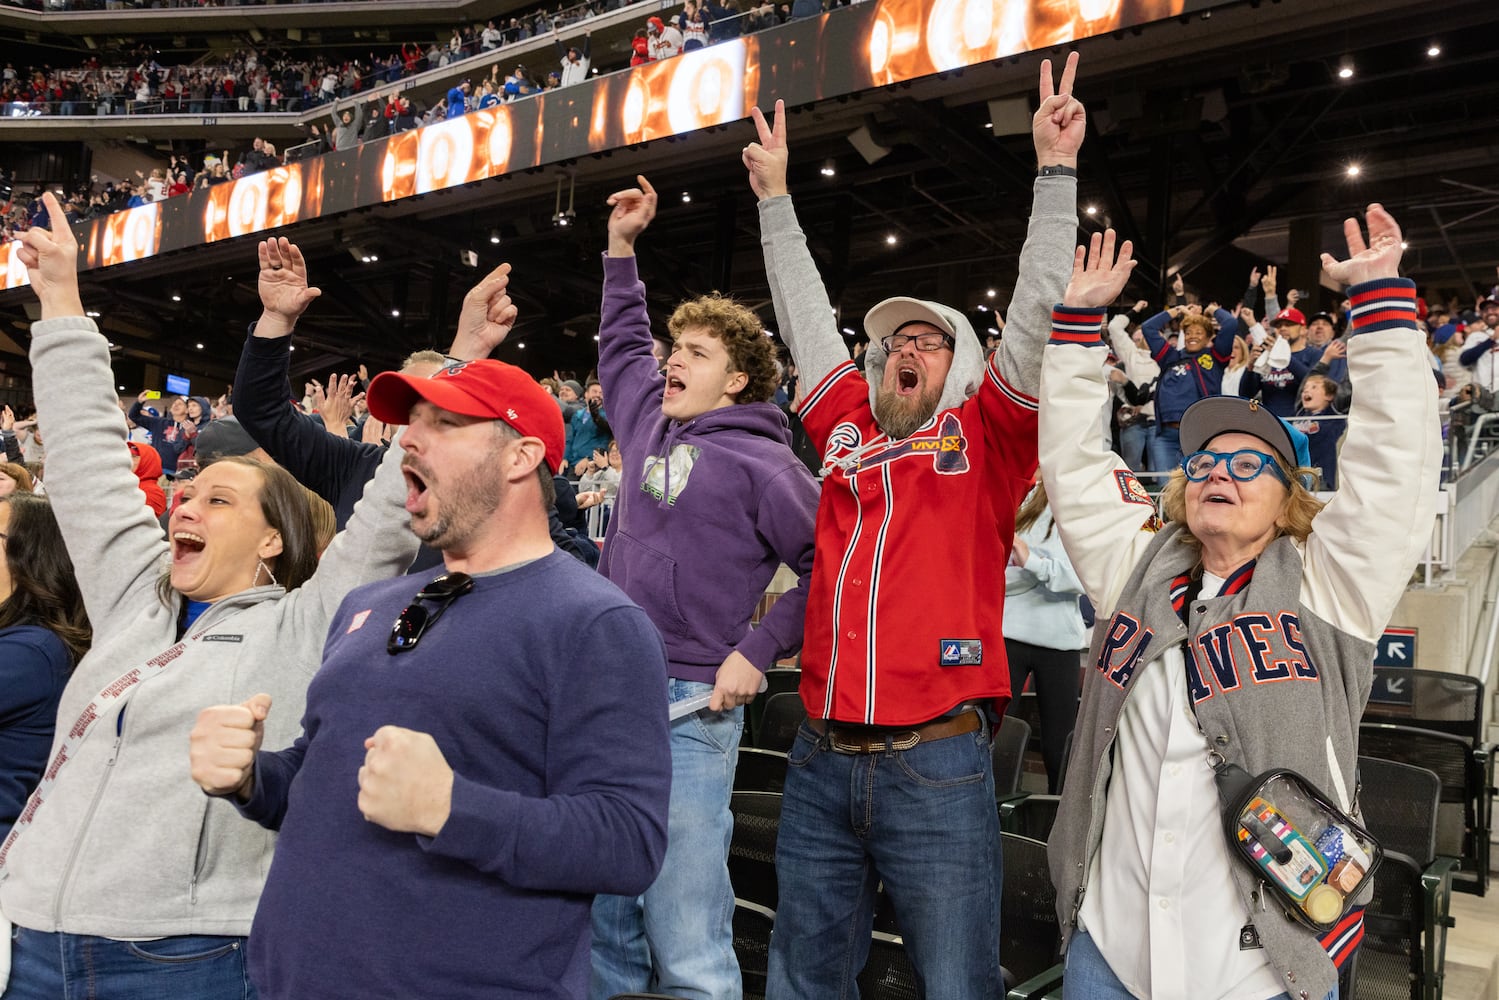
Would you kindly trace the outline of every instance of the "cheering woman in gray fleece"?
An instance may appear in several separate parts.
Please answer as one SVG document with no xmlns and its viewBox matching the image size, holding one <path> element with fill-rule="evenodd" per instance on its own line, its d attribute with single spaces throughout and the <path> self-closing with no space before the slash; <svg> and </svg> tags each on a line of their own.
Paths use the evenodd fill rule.
<svg viewBox="0 0 1499 1000">
<path fill-rule="evenodd" d="M 263 721 L 270 746 L 292 742 L 330 618 L 351 588 L 401 573 L 415 555 L 416 539 L 406 528 L 400 447 L 392 447 L 345 530 L 318 561 L 305 494 L 286 471 L 248 459 L 224 459 L 209 466 L 181 490 L 166 540 L 139 496 L 116 400 L 108 344 L 82 307 L 77 278 L 77 244 L 53 195 L 47 194 L 51 228 L 28 231 L 19 250 L 42 310 L 32 329 L 31 361 L 39 417 L 50 426 L 47 485 L 94 629 L 92 649 L 77 666 L 61 700 L 50 765 L 0 853 L 0 913 L 14 928 L 0 943 L 11 945 L 8 1000 L 52 1000 L 66 996 L 200 1000 L 254 996 L 245 971 L 244 946 L 273 851 L 274 833 L 242 821 L 230 803 L 206 797 L 190 777 L 185 747 L 199 709 L 205 704 L 240 703 Z M 299 284 L 301 308 L 311 301 L 302 254 L 283 241 L 278 249 L 260 245 L 261 296 L 270 310 L 281 289 Z M 267 691 L 278 707 L 267 719 L 265 703 L 251 697 Z"/>
</svg>

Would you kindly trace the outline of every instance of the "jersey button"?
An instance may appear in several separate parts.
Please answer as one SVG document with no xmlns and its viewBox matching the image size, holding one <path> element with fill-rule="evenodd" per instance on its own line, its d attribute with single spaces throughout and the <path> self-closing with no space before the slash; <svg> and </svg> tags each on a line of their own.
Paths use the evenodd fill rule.
<svg viewBox="0 0 1499 1000">
<path fill-rule="evenodd" d="M 857 638 L 857 633 L 851 630 L 846 633 L 846 637 L 850 640 L 853 640 Z"/>
<path fill-rule="evenodd" d="M 863 585 L 862 579 L 856 579 L 851 580 L 853 586 L 857 587 Z"/>
</svg>

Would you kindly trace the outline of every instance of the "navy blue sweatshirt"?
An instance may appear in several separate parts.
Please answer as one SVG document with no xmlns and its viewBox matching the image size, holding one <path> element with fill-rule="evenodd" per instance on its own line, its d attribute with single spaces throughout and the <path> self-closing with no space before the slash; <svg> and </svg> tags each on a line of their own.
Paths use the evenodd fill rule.
<svg viewBox="0 0 1499 1000">
<path fill-rule="evenodd" d="M 145 412 L 144 404 L 137 400 L 130 408 L 127 415 L 130 421 L 150 432 L 152 445 L 161 457 L 163 473 L 169 477 L 175 476 L 179 459 L 192 442 L 197 431 L 188 424 L 180 424 L 169 416 L 154 416 Z"/>
<path fill-rule="evenodd" d="M 1218 309 L 1215 314 L 1219 328 L 1209 348 L 1194 354 L 1179 350 L 1169 343 L 1163 333 L 1172 318 L 1166 310 L 1146 320 L 1141 327 L 1152 356 L 1161 370 L 1156 392 L 1156 414 L 1158 423 L 1178 423 L 1186 409 L 1199 400 L 1220 393 L 1223 375 L 1232 356 L 1233 340 L 1239 324 L 1228 310 Z"/>
<path fill-rule="evenodd" d="M 5 839 L 46 766 L 54 731 L 59 700 L 73 666 L 67 647 L 53 631 L 39 626 L 19 626 L 0 630 L 0 842 Z"/>
<path fill-rule="evenodd" d="M 302 736 L 290 749 L 258 754 L 254 795 L 240 812 L 281 833 L 248 948 L 251 973 L 262 1000 L 315 997 L 585 998 L 589 982 L 590 908 L 595 893 L 638 895 L 653 882 L 664 855 L 670 781 L 665 654 L 655 627 L 617 588 L 564 553 L 557 552 L 509 571 L 478 577 L 473 591 L 455 600 L 414 650 L 392 657 L 385 648 L 392 623 L 429 576 L 397 578 L 354 590 L 333 618 L 321 668 L 309 686 Z M 437 838 L 394 832 L 364 820 L 356 804 L 365 739 L 387 724 L 429 733 L 455 772 L 450 815 Z"/>
</svg>

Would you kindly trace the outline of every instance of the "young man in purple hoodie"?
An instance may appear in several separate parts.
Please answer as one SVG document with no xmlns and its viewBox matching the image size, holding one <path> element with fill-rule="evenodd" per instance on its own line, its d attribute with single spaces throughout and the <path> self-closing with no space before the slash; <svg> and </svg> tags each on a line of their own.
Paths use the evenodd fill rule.
<svg viewBox="0 0 1499 1000">
<path fill-rule="evenodd" d="M 709 708 L 673 721 L 670 733 L 672 776 L 667 855 L 655 883 L 641 897 L 599 896 L 593 906 L 593 998 L 648 991 L 713 1000 L 737 1000 L 743 994 L 732 934 L 733 895 L 725 862 L 733 823 L 729 803 L 745 705 L 756 697 L 765 668 L 801 645 L 807 588 L 812 567 L 818 486 L 790 448 L 789 424 L 771 400 L 780 380 L 772 343 L 754 313 L 715 294 L 681 304 L 668 322 L 674 346 L 662 373 L 654 356 L 645 288 L 638 277 L 633 245 L 655 214 L 657 195 L 642 176 L 638 187 L 612 195 L 601 324 L 599 372 L 623 461 L 618 497 L 607 533 L 600 570 L 646 611 L 663 635 L 668 653 L 669 701 L 677 702 L 712 691 Z M 798 582 L 752 630 L 749 620 L 776 570 L 783 562 L 798 573 Z"/>
</svg>

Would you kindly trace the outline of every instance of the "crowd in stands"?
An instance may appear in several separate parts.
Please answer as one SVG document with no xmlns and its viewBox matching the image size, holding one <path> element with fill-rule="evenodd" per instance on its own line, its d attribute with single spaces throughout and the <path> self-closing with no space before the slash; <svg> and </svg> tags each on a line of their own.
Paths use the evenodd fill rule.
<svg viewBox="0 0 1499 1000">
<path fill-rule="evenodd" d="M 1182 413 L 1199 399 L 1221 394 L 1258 401 L 1271 412 L 1290 421 L 1309 435 L 1313 464 L 1321 470 L 1323 488 L 1336 489 L 1336 459 L 1352 394 L 1346 358 L 1350 303 L 1345 299 L 1332 310 L 1308 310 L 1313 294 L 1298 289 L 1279 290 L 1276 266 L 1252 270 L 1245 289 L 1189 290 L 1179 274 L 1160 308 L 1141 300 L 1109 322 L 1113 394 L 1112 442 L 1136 474 L 1164 477 L 1182 461 L 1178 432 Z M 1499 322 L 1499 309 L 1489 297 L 1475 304 L 1431 303 L 1418 299 L 1417 325 L 1427 337 L 1430 366 L 1444 400 L 1467 401 L 1476 369 L 1487 374 L 1491 332 Z"/>
<path fill-rule="evenodd" d="M 559 30 L 623 5 L 626 0 L 597 0 L 588 4 L 511 17 L 503 28 L 494 21 L 454 28 L 446 43 L 405 44 L 398 53 L 341 61 L 254 50 L 237 51 L 223 64 L 179 66 L 161 64 L 159 52 L 145 46 L 134 52 L 135 66 L 101 66 L 96 57 L 77 68 L 29 67 L 19 70 L 9 61 L 0 73 L 0 107 L 7 116 L 179 113 L 295 112 L 353 98 L 356 102 L 306 126 L 309 139 L 279 152 L 273 143 L 258 138 L 234 160 L 208 151 L 199 162 L 173 153 L 169 164 L 136 177 L 94 182 L 66 193 L 67 218 L 74 223 L 231 180 L 285 161 L 353 147 L 370 140 L 581 82 L 594 73 L 589 30 L 564 42 Z M 824 11 L 815 0 L 750 7 L 741 13 L 734 0 L 686 0 L 683 9 L 667 16 L 651 16 L 632 38 L 631 66 L 667 58 L 715 42 Z M 357 96 L 370 88 L 469 58 L 527 38 L 551 35 L 557 50 L 557 67 L 538 77 L 522 63 L 505 72 L 497 61 L 477 83 L 463 79 L 430 107 L 398 93 L 358 103 Z M 0 243 L 47 219 L 38 188 L 31 192 L 7 188 L 0 192 Z"/>
<path fill-rule="evenodd" d="M 553 35 L 625 5 L 628 0 L 590 0 L 585 4 L 548 8 L 456 27 L 445 37 L 404 43 L 398 51 L 354 57 L 306 56 L 283 51 L 247 49 L 189 64 L 163 63 L 163 53 L 142 46 L 127 64 L 104 65 L 94 56 L 78 67 L 29 66 L 18 68 L 9 61 L 0 73 L 0 108 L 10 117 L 167 113 L 205 115 L 294 112 L 353 97 L 372 88 L 474 58 L 525 39 Z M 821 0 L 799 0 L 795 3 L 748 5 L 741 11 L 738 0 L 687 0 L 683 10 L 652 18 L 636 32 L 630 65 L 666 58 L 701 46 L 824 11 Z M 558 76 L 555 86 L 579 82 L 588 75 L 589 57 L 583 51 L 581 71 L 563 48 L 560 69 L 539 80 L 528 79 L 523 67 L 494 92 L 506 100 L 546 90 L 549 77 Z"/>
</svg>

